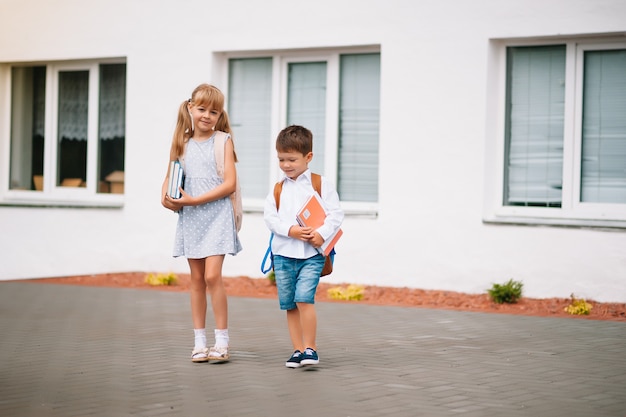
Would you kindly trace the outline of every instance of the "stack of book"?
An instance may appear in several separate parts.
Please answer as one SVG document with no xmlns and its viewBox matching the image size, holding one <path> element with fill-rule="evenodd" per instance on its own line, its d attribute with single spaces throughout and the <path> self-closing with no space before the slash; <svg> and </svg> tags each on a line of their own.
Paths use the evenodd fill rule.
<svg viewBox="0 0 626 417">
<path fill-rule="evenodd" d="M 182 166 L 178 160 L 170 162 L 169 180 L 168 183 L 167 194 L 172 198 L 177 199 L 181 197 L 180 187 L 181 189 L 184 184 L 184 174 Z"/>
<path fill-rule="evenodd" d="M 322 226 L 326 217 L 326 213 L 322 205 L 321 198 L 317 193 L 313 193 L 298 212 L 296 219 L 300 226 L 305 227 L 311 227 L 316 229 Z M 329 256 L 335 245 L 343 233 L 340 227 L 335 233 L 325 240 L 321 247 L 317 248 L 319 253 L 325 256 Z"/>
</svg>

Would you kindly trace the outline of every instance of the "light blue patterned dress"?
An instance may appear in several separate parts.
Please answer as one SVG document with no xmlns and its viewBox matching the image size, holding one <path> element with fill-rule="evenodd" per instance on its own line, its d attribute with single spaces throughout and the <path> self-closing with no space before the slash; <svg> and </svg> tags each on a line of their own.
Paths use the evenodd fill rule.
<svg viewBox="0 0 626 417">
<path fill-rule="evenodd" d="M 197 206 L 185 206 L 179 212 L 173 253 L 174 257 L 182 256 L 193 259 L 199 259 L 214 255 L 221 255 L 225 254 L 236 255 L 242 248 L 234 224 L 234 215 L 230 198 L 227 196 L 221 199 Z M 217 173 L 214 150 L 214 137 L 200 142 L 190 139 L 186 147 L 183 166 L 185 176 L 184 191 L 193 196 L 198 196 L 212 189 L 221 184 L 223 180 Z"/>
</svg>

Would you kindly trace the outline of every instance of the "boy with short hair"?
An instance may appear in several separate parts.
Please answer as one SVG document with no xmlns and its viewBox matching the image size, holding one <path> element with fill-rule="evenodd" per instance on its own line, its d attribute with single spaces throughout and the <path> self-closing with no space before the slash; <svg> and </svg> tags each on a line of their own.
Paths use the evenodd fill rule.
<svg viewBox="0 0 626 417">
<path fill-rule="evenodd" d="M 320 246 L 340 228 L 344 215 L 334 184 L 322 176 L 321 198 L 327 215 L 322 226 L 315 230 L 309 227 L 301 227 L 296 220 L 297 212 L 315 191 L 312 184 L 310 171 L 308 165 L 312 158 L 312 132 L 301 126 L 293 125 L 281 130 L 275 142 L 280 169 L 285 173 L 278 209 L 273 191 L 269 193 L 265 201 L 264 218 L 266 225 L 273 234 L 272 247 L 275 277 L 278 293 L 280 308 L 286 310 L 288 328 L 294 351 L 286 363 L 287 368 L 296 368 L 307 365 L 319 364 L 316 341 L 317 321 L 314 299 L 325 259 L 316 249 Z"/>
</svg>

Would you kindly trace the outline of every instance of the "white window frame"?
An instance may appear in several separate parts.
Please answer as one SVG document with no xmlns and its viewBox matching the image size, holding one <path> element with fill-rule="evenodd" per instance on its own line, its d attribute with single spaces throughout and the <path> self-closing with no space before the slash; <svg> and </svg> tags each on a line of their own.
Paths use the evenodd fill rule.
<svg viewBox="0 0 626 417">
<path fill-rule="evenodd" d="M 213 71 L 217 84 L 223 86 L 228 102 L 228 94 L 225 87 L 229 85 L 229 59 L 264 58 L 272 58 L 272 90 L 271 135 L 268 139 L 268 154 L 269 180 L 267 186 L 268 193 L 282 176 L 278 165 L 275 148 L 275 141 L 278 134 L 286 125 L 287 111 L 287 97 L 288 67 L 290 63 L 323 61 L 327 63 L 326 127 L 324 174 L 337 184 L 337 174 L 339 130 L 340 56 L 347 54 L 376 53 L 382 52 L 379 45 L 366 46 L 339 48 L 316 48 L 301 50 L 269 50 L 249 52 L 225 52 L 215 53 Z M 342 207 L 346 214 L 363 215 L 368 216 L 377 214 L 379 207 L 379 202 L 342 202 Z M 264 199 L 258 198 L 246 198 L 244 190 L 243 205 L 245 210 L 251 212 L 263 212 Z"/>
<path fill-rule="evenodd" d="M 626 42 L 616 37 L 575 37 L 571 38 L 550 38 L 530 40 L 492 40 L 489 57 L 486 115 L 485 158 L 483 220 L 488 223 L 532 224 L 543 225 L 593 227 L 626 228 L 626 205 L 580 202 L 580 181 L 582 138 L 582 99 L 584 52 L 590 50 L 626 49 Z M 560 208 L 510 206 L 503 205 L 504 191 L 505 140 L 507 48 L 517 46 L 538 46 L 564 44 L 566 49 L 564 131 L 562 203 Z"/>
<path fill-rule="evenodd" d="M 323 163 L 325 176 L 335 181 L 337 174 L 338 143 L 339 103 L 337 99 L 339 95 L 339 53 L 334 54 L 299 56 L 277 56 L 280 68 L 280 107 L 278 128 L 271 147 L 273 160 L 276 160 L 276 156 L 274 144 L 279 131 L 287 125 L 288 87 L 289 65 L 295 63 L 326 62 L 326 79 L 327 87 L 326 91 L 325 116 L 326 124 L 324 150 L 325 157 Z M 273 183 L 282 175 L 277 163 L 273 163 L 271 166 L 270 177 L 273 181 L 269 184 L 273 187 Z"/>
<path fill-rule="evenodd" d="M 0 167 L 0 205 L 31 206 L 94 207 L 122 207 L 124 202 L 124 194 L 98 193 L 98 156 L 99 144 L 98 132 L 100 64 L 127 63 L 122 59 L 101 59 L 93 60 L 0 64 L 0 85 L 5 93 L 0 108 Z M 18 66 L 46 66 L 45 110 L 44 175 L 43 191 L 9 189 L 10 168 L 11 124 L 11 92 L 12 88 L 11 75 L 11 68 Z M 59 74 L 63 71 L 89 71 L 89 89 L 86 187 L 65 187 L 57 185 L 58 125 L 58 94 Z"/>
</svg>

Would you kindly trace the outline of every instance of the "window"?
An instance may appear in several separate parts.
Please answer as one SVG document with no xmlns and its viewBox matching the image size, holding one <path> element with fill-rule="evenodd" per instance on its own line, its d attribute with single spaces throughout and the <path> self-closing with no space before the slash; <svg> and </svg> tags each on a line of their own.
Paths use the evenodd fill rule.
<svg viewBox="0 0 626 417">
<path fill-rule="evenodd" d="M 502 133 L 494 132 L 490 144 L 501 152 L 499 169 L 493 164 L 495 182 L 491 182 L 486 194 L 493 199 L 485 214 L 486 220 L 509 222 L 626 227 L 626 44 L 607 41 L 602 42 L 577 40 L 528 45 L 509 45 L 504 42 L 499 50 L 504 66 L 491 69 L 503 73 L 503 112 L 489 112 L 503 115 Z"/>
<path fill-rule="evenodd" d="M 11 100 L 10 109 L 10 156 L 8 190 L 4 200 L 31 203 L 79 205 L 120 201 L 114 194 L 123 194 L 124 176 L 126 77 L 126 64 L 117 62 L 72 62 L 29 66 L 14 65 L 10 71 Z"/>
<path fill-rule="evenodd" d="M 584 55 L 582 87 L 583 99 L 581 127 L 581 157 L 580 202 L 619 204 L 626 204 L 626 48 L 617 50 L 585 50 Z"/>
<path fill-rule="evenodd" d="M 561 207 L 563 153 L 565 48 L 561 46 L 551 47 L 532 48 L 522 47 L 508 49 L 506 134 L 505 205 Z"/>
<path fill-rule="evenodd" d="M 380 53 L 376 50 L 363 49 L 351 51 L 323 51 L 316 53 L 270 53 L 255 57 L 237 56 L 228 58 L 228 111 L 234 131 L 236 149 L 241 162 L 238 166 L 244 197 L 251 206 L 260 207 L 270 188 L 279 176 L 275 150 L 275 138 L 279 131 L 287 125 L 300 124 L 310 129 L 314 136 L 314 158 L 310 166 L 311 170 L 327 176 L 335 181 L 342 202 L 357 211 L 364 212 L 374 210 L 378 199 L 378 166 L 380 91 Z"/>
</svg>

